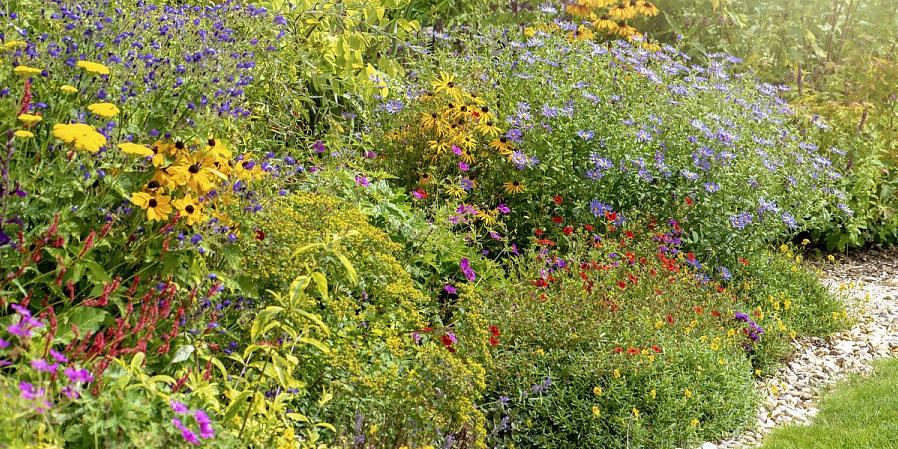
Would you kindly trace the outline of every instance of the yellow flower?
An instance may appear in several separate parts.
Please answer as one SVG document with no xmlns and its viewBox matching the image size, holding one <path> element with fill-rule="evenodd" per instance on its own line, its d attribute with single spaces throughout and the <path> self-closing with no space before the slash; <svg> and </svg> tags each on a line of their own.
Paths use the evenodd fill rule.
<svg viewBox="0 0 898 449">
<path fill-rule="evenodd" d="M 601 396 L 603 394 L 603 390 L 601 386 L 595 386 L 593 389 L 593 393 L 597 396 Z"/>
<path fill-rule="evenodd" d="M 446 72 L 440 72 L 440 77 L 431 83 L 435 93 L 446 92 L 452 94 L 456 88 L 454 84 L 454 76 Z"/>
<path fill-rule="evenodd" d="M 500 128 L 491 120 L 490 120 L 480 122 L 477 126 L 477 131 L 486 136 L 497 136 L 501 132 L 501 128 Z"/>
<path fill-rule="evenodd" d="M 617 379 L 621 378 L 621 374 L 619 370 L 618 369 L 614 369 L 613 372 L 613 376 L 616 380 Z"/>
<path fill-rule="evenodd" d="M 64 85 L 60 87 L 60 90 L 65 93 L 71 94 L 79 92 L 78 91 L 78 89 L 73 86 L 69 85 Z"/>
<path fill-rule="evenodd" d="M 195 192 L 199 194 L 203 194 L 214 188 L 213 181 L 214 173 L 209 166 L 209 161 L 198 158 L 186 158 L 171 167 L 168 172 L 175 180 L 180 185 L 187 185 Z"/>
<path fill-rule="evenodd" d="M 57 124 L 53 126 L 53 136 L 67 143 L 74 145 L 76 149 L 96 153 L 101 148 L 106 145 L 107 140 L 104 136 L 96 131 L 95 128 L 86 124 L 77 123 L 73 124 Z"/>
<path fill-rule="evenodd" d="M 452 184 L 446 187 L 446 193 L 456 198 L 461 198 L 467 196 L 467 192 L 464 188 L 457 184 Z"/>
<path fill-rule="evenodd" d="M 509 182 L 505 182 L 503 185 L 505 192 L 509 194 L 518 194 L 523 193 L 526 189 L 523 183 L 516 181 L 511 181 Z"/>
<path fill-rule="evenodd" d="M 640 411 L 636 408 L 634 407 L 632 410 L 632 414 L 634 418 L 638 420 L 640 417 Z"/>
<path fill-rule="evenodd" d="M 27 76 L 36 75 L 41 73 L 41 69 L 31 67 L 22 65 L 17 65 L 13 70 L 14 73 L 21 76 Z"/>
<path fill-rule="evenodd" d="M 692 397 L 692 393 L 690 389 L 689 388 L 685 388 L 684 391 L 684 397 L 688 399 L 689 399 Z"/>
<path fill-rule="evenodd" d="M 109 68 L 102 64 L 83 60 L 77 62 L 77 66 L 91 73 L 102 75 L 109 75 L 110 71 Z"/>
<path fill-rule="evenodd" d="M 617 5 L 609 10 L 609 15 L 613 18 L 620 20 L 627 20 L 633 18 L 636 14 L 636 9 L 630 7 L 628 1 L 624 1 L 624 2 Z"/>
<path fill-rule="evenodd" d="M 603 15 L 597 20 L 593 22 L 593 24 L 597 30 L 604 31 L 611 33 L 615 32 L 618 26 L 616 22 L 607 15 Z"/>
<path fill-rule="evenodd" d="M 209 139 L 207 142 L 207 147 L 206 151 L 208 155 L 214 158 L 219 159 L 231 159 L 232 155 L 231 151 L 219 140 L 215 139 Z"/>
<path fill-rule="evenodd" d="M 831 254 L 827 256 L 827 260 L 832 263 L 836 262 L 835 261 L 835 257 Z"/>
<path fill-rule="evenodd" d="M 36 115 L 25 113 L 18 115 L 18 119 L 23 122 L 25 126 L 30 127 L 42 121 L 44 119 L 40 115 Z"/>
<path fill-rule="evenodd" d="M 23 130 L 18 130 L 14 132 L 14 135 L 19 138 L 29 138 L 34 137 L 34 135 L 31 131 Z"/>
<path fill-rule="evenodd" d="M 600 414 L 600 408 L 597 406 L 592 406 L 591 410 L 593 415 L 593 416 L 598 417 Z"/>
<path fill-rule="evenodd" d="M 659 11 L 657 7 L 651 3 L 646 1 L 641 4 L 637 6 L 636 10 L 644 16 L 651 17 L 658 15 Z"/>
<path fill-rule="evenodd" d="M 126 154 L 141 156 L 146 157 L 154 156 L 155 153 L 149 148 L 144 145 L 127 142 L 120 143 L 116 146 Z"/>
<path fill-rule="evenodd" d="M 654 400 L 655 398 L 656 400 L 657 393 L 656 389 L 651 389 L 649 393 L 650 398 Z"/>
<path fill-rule="evenodd" d="M 699 421 L 698 419 L 694 418 L 693 418 L 690 423 L 690 425 L 694 428 L 698 426 L 700 422 Z"/>
<path fill-rule="evenodd" d="M 110 118 L 114 117 L 119 114 L 120 111 L 117 106 L 111 103 L 94 103 L 87 107 L 88 110 L 96 115 L 106 118 Z"/>
<path fill-rule="evenodd" d="M 148 219 L 152 221 L 165 220 L 172 210 L 169 196 L 163 195 L 162 189 L 153 193 L 137 192 L 132 193 L 130 200 L 133 204 L 146 210 Z"/>
<path fill-rule="evenodd" d="M 24 41 L 18 40 L 10 40 L 3 45 L 4 49 L 8 50 L 12 50 L 26 47 L 27 45 Z"/>
<path fill-rule="evenodd" d="M 806 238 L 802 240 L 801 245 L 804 246 L 808 246 L 806 245 L 810 244 L 810 240 Z"/>
<path fill-rule="evenodd" d="M 489 147 L 495 149 L 502 155 L 506 156 L 511 155 L 513 151 L 511 149 L 506 137 L 504 136 L 494 140 L 489 143 Z"/>
</svg>

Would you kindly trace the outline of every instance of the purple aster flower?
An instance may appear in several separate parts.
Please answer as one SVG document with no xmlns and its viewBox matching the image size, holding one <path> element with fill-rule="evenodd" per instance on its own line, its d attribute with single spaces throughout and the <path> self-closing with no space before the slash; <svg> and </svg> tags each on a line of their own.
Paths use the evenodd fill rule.
<svg viewBox="0 0 898 449">
<path fill-rule="evenodd" d="M 215 434 L 211 424 L 211 420 L 207 414 L 202 410 L 197 410 L 194 412 L 194 416 L 199 426 L 200 430 L 200 437 L 204 439 L 208 439 L 214 437 Z"/>
<path fill-rule="evenodd" d="M 44 359 L 40 358 L 31 361 L 31 367 L 39 372 L 56 373 L 59 367 L 58 363 L 50 364 Z"/>
<path fill-rule="evenodd" d="M 63 354 L 59 352 L 52 349 L 51 348 L 49 352 L 53 359 L 60 363 L 68 363 L 69 359 Z"/>
<path fill-rule="evenodd" d="M 460 261 L 460 268 L 466 278 L 469 282 L 473 282 L 476 278 L 476 272 L 471 268 L 469 259 L 463 257 Z"/>
<path fill-rule="evenodd" d="M 189 409 L 186 404 L 177 401 L 171 400 L 170 405 L 172 409 L 175 413 L 181 414 L 185 414 L 189 412 Z"/>
</svg>

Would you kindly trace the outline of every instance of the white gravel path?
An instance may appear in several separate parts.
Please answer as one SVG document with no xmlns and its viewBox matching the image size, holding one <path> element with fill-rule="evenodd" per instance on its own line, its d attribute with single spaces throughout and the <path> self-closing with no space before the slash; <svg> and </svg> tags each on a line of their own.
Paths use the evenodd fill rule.
<svg viewBox="0 0 898 449">
<path fill-rule="evenodd" d="M 774 376 L 758 380 L 756 384 L 763 398 L 757 418 L 756 428 L 729 440 L 701 445 L 699 449 L 739 449 L 757 447 L 765 435 L 775 428 L 788 424 L 807 424 L 816 415 L 819 389 L 853 373 L 867 375 L 872 371 L 871 360 L 898 355 L 898 250 L 881 251 L 870 250 L 845 258 L 836 264 L 823 265 L 825 280 L 835 289 L 843 288 L 851 294 L 846 297 L 848 314 L 858 320 L 852 328 L 838 333 L 826 339 L 816 338 L 801 338 L 793 343 L 794 350 L 792 358 Z"/>
</svg>

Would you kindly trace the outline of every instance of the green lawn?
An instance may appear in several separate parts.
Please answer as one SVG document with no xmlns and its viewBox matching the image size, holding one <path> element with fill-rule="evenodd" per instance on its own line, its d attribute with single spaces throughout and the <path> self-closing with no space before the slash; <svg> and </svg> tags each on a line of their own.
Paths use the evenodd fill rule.
<svg viewBox="0 0 898 449">
<path fill-rule="evenodd" d="M 877 363 L 874 376 L 868 379 L 853 379 L 840 384 L 823 397 L 820 412 L 814 420 L 811 426 L 789 426 L 778 430 L 768 436 L 762 449 L 879 449 L 898 448 L 898 360 L 890 360 Z"/>
</svg>

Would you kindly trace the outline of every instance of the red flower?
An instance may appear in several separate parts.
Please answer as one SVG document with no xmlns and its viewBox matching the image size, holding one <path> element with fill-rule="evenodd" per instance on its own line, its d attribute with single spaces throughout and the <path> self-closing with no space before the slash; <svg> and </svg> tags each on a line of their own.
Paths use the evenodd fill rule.
<svg viewBox="0 0 898 449">
<path fill-rule="evenodd" d="M 627 353 L 632 356 L 632 355 L 636 355 L 640 353 L 639 349 L 638 349 L 634 347 L 630 347 L 629 349 L 628 347 Z"/>
<path fill-rule="evenodd" d="M 653 345 L 652 348 L 653 351 L 657 353 L 661 353 L 662 351 L 662 350 L 659 346 L 655 345 Z"/>
<path fill-rule="evenodd" d="M 574 230 L 573 227 L 569 226 L 567 226 L 563 228 L 563 233 L 566 235 L 570 235 L 573 231 Z"/>
<path fill-rule="evenodd" d="M 430 327 L 426 327 L 421 330 L 424 332 L 431 332 L 433 329 Z"/>
<path fill-rule="evenodd" d="M 745 266 L 748 266 L 749 264 L 749 262 L 745 259 L 741 257 L 739 258 L 738 259 L 739 263 L 740 263 Z"/>
<path fill-rule="evenodd" d="M 452 339 L 447 335 L 445 334 L 441 336 L 441 341 L 443 345 L 450 348 L 453 343 Z"/>
<path fill-rule="evenodd" d="M 617 214 L 614 212 L 605 211 L 605 216 L 606 220 L 611 221 L 616 221 L 617 217 Z"/>
<path fill-rule="evenodd" d="M 633 232 L 628 230 L 628 231 L 625 232 L 625 236 L 628 238 L 632 239 L 634 237 L 634 233 Z"/>
<path fill-rule="evenodd" d="M 544 232 L 542 229 L 538 228 L 535 231 L 534 229 L 534 234 L 537 236 L 542 236 Z"/>
<path fill-rule="evenodd" d="M 489 328 L 489 330 L 492 336 L 497 337 L 501 336 L 500 335 L 500 331 L 498 327 L 494 325 L 490 325 Z"/>
<path fill-rule="evenodd" d="M 584 225 L 584 227 L 585 230 L 590 232 L 594 231 L 594 227 L 591 225 L 588 224 Z"/>
<path fill-rule="evenodd" d="M 686 204 L 691 206 L 692 204 L 693 206 L 694 202 L 690 197 L 686 197 L 684 200 Z"/>
<path fill-rule="evenodd" d="M 625 289 L 627 285 L 624 281 L 618 281 L 618 287 L 622 289 Z"/>
<path fill-rule="evenodd" d="M 695 306 L 694 308 L 694 312 L 699 315 L 701 315 L 704 313 L 703 308 L 704 307 L 699 306 Z"/>
<path fill-rule="evenodd" d="M 551 219 L 553 223 L 560 224 L 563 222 L 563 217 L 558 216 L 553 216 Z"/>
<path fill-rule="evenodd" d="M 553 202 L 558 205 L 562 204 L 563 198 L 559 195 L 555 195 L 553 198 Z"/>
<path fill-rule="evenodd" d="M 613 350 L 614 353 L 619 353 L 617 354 L 624 352 L 624 349 L 622 347 L 618 346 L 619 347 L 615 347 Z"/>
<path fill-rule="evenodd" d="M 668 324 L 672 325 L 675 323 L 675 319 L 673 318 L 672 314 L 668 314 L 666 317 L 666 320 Z"/>
<path fill-rule="evenodd" d="M 712 310 L 711 313 L 712 316 L 716 318 L 722 317 L 720 312 L 716 310 Z"/>
<path fill-rule="evenodd" d="M 496 337 L 492 336 L 489 339 L 489 344 L 492 346 L 497 346 L 499 343 L 498 339 Z"/>
<path fill-rule="evenodd" d="M 255 234 L 255 238 L 260 241 L 264 240 L 264 239 L 266 235 L 264 231 L 260 229 L 256 229 Z"/>
</svg>

